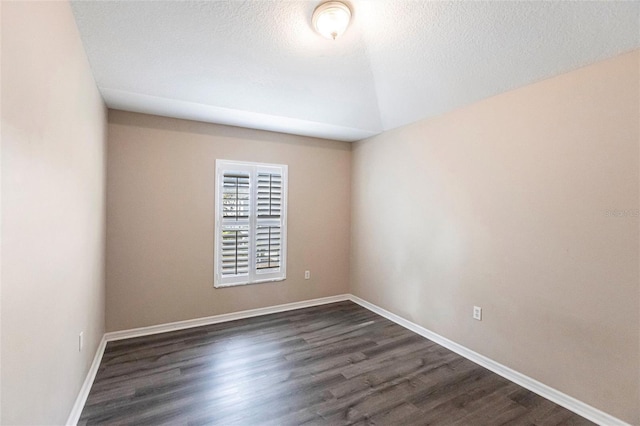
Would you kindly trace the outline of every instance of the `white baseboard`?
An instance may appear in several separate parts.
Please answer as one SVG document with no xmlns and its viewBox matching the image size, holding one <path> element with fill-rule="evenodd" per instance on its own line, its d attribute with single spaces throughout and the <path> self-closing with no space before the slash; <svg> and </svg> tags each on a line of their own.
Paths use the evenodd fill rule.
<svg viewBox="0 0 640 426">
<path fill-rule="evenodd" d="M 105 333 L 97 350 L 92 364 L 69 417 L 66 425 L 76 425 L 78 421 L 99 367 L 107 342 L 191 328 L 298 309 L 349 300 L 402 326 L 482 366 L 507 379 L 602 426 L 630 426 L 629 424 L 606 413 L 497 362 L 386 310 L 351 294 L 344 294 L 333 296 L 225 314 L 120 331 Z"/>
<path fill-rule="evenodd" d="M 260 308 L 213 316 L 144 327 L 120 331 L 105 333 L 106 342 L 173 331 L 242 319 L 309 307 L 349 300 L 350 294 L 339 295 L 326 297 L 262 308 Z"/>
<path fill-rule="evenodd" d="M 67 426 L 75 426 L 78 422 L 97 373 L 106 347 L 106 338 L 103 336 L 99 344 L 92 362 L 86 377 L 81 387 L 73 407 L 66 423 Z"/>
<path fill-rule="evenodd" d="M 629 424 L 600 410 L 559 391 L 467 348 L 442 336 L 360 298 L 351 294 L 349 299 L 365 308 L 382 316 L 466 358 L 519 385 L 593 422 L 603 426 L 630 426 Z"/>
</svg>

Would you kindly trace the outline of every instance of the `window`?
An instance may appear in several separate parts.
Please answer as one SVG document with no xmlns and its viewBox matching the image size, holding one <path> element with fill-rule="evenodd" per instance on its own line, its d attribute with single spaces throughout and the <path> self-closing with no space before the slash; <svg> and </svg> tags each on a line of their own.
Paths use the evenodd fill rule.
<svg viewBox="0 0 640 426">
<path fill-rule="evenodd" d="M 216 160 L 215 244 L 215 268 L 214 286 L 219 287 L 283 280 L 286 278 L 286 259 L 287 165 L 279 165 Z"/>
</svg>

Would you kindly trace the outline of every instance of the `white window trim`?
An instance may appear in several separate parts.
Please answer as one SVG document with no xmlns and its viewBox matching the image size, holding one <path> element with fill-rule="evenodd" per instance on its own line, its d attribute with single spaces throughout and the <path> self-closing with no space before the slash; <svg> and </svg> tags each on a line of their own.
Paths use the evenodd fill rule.
<svg viewBox="0 0 640 426">
<path fill-rule="evenodd" d="M 220 288 L 269 282 L 282 281 L 286 280 L 287 242 L 288 179 L 288 165 L 248 162 L 244 162 L 216 159 L 215 189 L 214 268 L 214 288 Z M 249 272 L 247 277 L 228 277 L 222 278 L 219 264 L 220 260 L 222 228 L 221 208 L 222 204 L 222 193 L 220 184 L 224 172 L 231 170 L 250 173 L 250 184 L 251 198 L 249 223 Z M 281 261 L 279 271 L 275 272 L 259 272 L 256 267 L 255 243 L 258 223 L 256 202 L 257 198 L 257 174 L 262 171 L 280 173 L 282 177 L 282 204 L 280 224 L 281 230 L 281 251 L 280 255 Z"/>
</svg>

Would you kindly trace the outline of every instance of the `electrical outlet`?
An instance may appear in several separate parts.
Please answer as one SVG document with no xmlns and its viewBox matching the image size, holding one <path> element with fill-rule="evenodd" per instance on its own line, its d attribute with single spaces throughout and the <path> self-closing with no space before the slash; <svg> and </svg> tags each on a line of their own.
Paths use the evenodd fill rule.
<svg viewBox="0 0 640 426">
<path fill-rule="evenodd" d="M 308 271 L 305 271 L 304 278 L 305 276 L 305 280 L 309 280 L 310 278 L 310 271 L 306 270 Z"/>
<path fill-rule="evenodd" d="M 483 320 L 482 319 L 482 308 L 477 306 L 474 306 L 473 309 L 473 318 L 479 321 Z"/>
<path fill-rule="evenodd" d="M 80 332 L 78 338 L 78 349 L 80 353 L 83 349 L 83 343 L 84 345 L 83 338 L 83 332 Z"/>
</svg>

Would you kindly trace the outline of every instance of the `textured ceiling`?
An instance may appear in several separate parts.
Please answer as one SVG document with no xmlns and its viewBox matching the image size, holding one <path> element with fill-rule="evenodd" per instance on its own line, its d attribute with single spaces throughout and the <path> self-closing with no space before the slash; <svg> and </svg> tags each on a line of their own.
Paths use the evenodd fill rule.
<svg viewBox="0 0 640 426">
<path fill-rule="evenodd" d="M 356 140 L 452 109 L 640 47 L 640 2 L 497 2 L 435 2 L 404 0 L 350 0 L 354 18 L 346 34 L 336 41 L 324 39 L 310 28 L 311 13 L 320 1 L 73 1 L 72 7 L 98 85 L 109 107 L 189 119 L 342 140 Z"/>
</svg>

